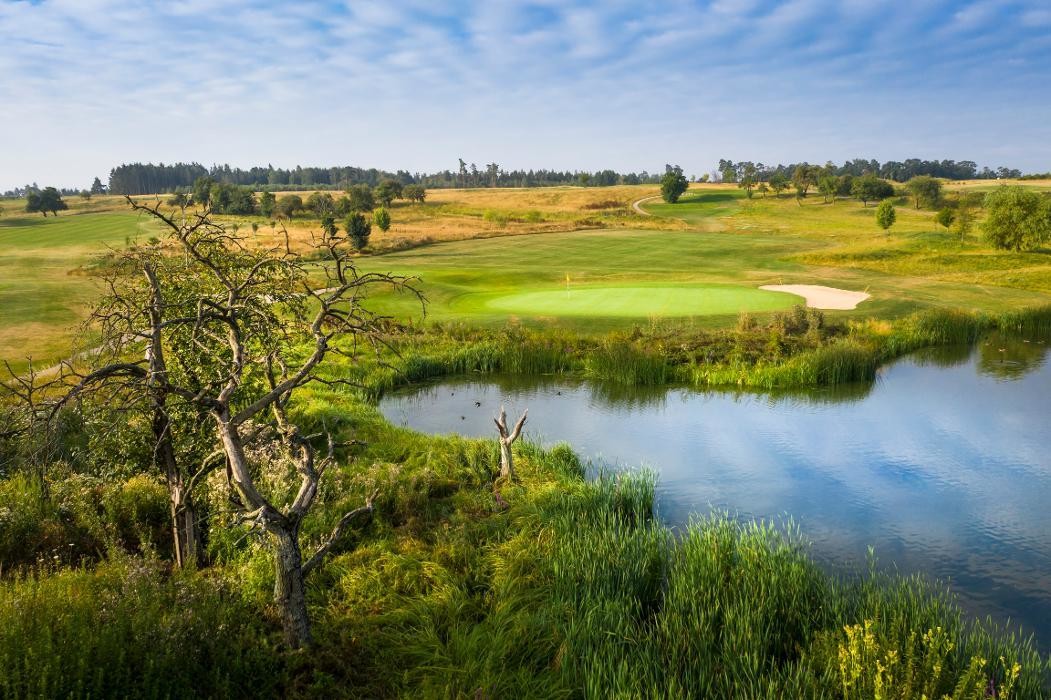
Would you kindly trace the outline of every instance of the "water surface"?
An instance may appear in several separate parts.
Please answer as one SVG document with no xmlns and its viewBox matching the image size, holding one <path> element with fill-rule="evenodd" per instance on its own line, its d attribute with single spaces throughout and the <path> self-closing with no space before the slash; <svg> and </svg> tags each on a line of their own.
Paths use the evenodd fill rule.
<svg viewBox="0 0 1051 700">
<path fill-rule="evenodd" d="M 993 335 L 974 348 L 942 349 L 907 358 L 884 369 L 875 384 L 776 395 L 747 392 L 627 388 L 556 378 L 487 377 L 454 379 L 393 394 L 381 401 L 381 411 L 393 422 L 426 432 L 493 437 L 492 418 L 503 403 L 514 420 L 522 409 L 529 408 L 526 436 L 547 443 L 566 441 L 596 465 L 619 468 L 650 467 L 659 473 L 658 512 L 672 526 L 686 522 L 692 514 L 722 508 L 749 518 L 793 519 L 812 543 L 816 559 L 835 568 L 864 566 L 870 544 L 882 565 L 906 573 L 921 572 L 949 583 L 969 613 L 1020 623 L 1047 648 L 1051 640 L 1051 374 L 1047 342 L 1012 340 Z"/>
</svg>

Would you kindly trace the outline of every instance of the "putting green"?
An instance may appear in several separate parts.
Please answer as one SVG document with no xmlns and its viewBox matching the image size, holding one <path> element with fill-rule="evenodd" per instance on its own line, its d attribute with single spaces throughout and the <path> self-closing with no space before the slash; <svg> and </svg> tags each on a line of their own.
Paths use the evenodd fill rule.
<svg viewBox="0 0 1051 700">
<path fill-rule="evenodd" d="M 488 309 L 524 315 L 565 316 L 645 317 L 675 317 L 736 314 L 746 311 L 761 312 L 783 309 L 801 302 L 801 298 L 792 294 L 766 291 L 744 286 L 704 284 L 683 286 L 604 286 L 551 289 L 518 293 L 491 298 L 485 303 Z"/>
</svg>

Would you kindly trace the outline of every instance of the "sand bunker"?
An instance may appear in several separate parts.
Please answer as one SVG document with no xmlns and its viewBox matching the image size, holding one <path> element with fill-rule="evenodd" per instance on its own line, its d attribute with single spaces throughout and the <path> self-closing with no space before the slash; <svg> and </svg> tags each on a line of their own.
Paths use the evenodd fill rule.
<svg viewBox="0 0 1051 700">
<path fill-rule="evenodd" d="M 852 291 L 818 285 L 787 284 L 789 285 L 764 285 L 759 288 L 764 290 L 785 292 L 801 296 L 806 300 L 807 306 L 820 309 L 839 310 L 855 309 L 857 305 L 870 297 L 869 293 Z"/>
</svg>

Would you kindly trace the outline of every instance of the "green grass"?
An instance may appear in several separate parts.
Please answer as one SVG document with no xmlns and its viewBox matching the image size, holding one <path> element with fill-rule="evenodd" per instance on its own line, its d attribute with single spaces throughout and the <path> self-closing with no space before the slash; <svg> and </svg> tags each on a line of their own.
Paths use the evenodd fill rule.
<svg viewBox="0 0 1051 700">
<path fill-rule="evenodd" d="M 641 205 L 646 212 L 656 216 L 679 219 L 689 224 L 702 226 L 710 224 L 712 219 L 732 214 L 738 210 L 740 200 L 744 199 L 743 192 L 732 190 L 708 191 L 694 191 L 686 192 L 676 204 L 669 204 L 659 200 L 652 200 Z"/>
<path fill-rule="evenodd" d="M 77 324 L 84 319 L 89 305 L 99 294 L 98 281 L 81 269 L 109 248 L 123 248 L 128 242 L 143 241 L 156 232 L 154 227 L 133 214 L 121 211 L 96 213 L 63 213 L 57 217 L 48 217 L 6 214 L 0 218 L 0 359 L 10 360 L 17 367 L 22 367 L 27 355 L 47 365 L 69 355 Z"/>
<path fill-rule="evenodd" d="M 763 312 L 787 308 L 799 302 L 799 298 L 790 294 L 771 292 L 740 286 L 699 284 L 672 286 L 660 285 L 644 286 L 628 285 L 620 286 L 572 287 L 558 290 L 527 292 L 494 297 L 486 303 L 488 308 L 515 314 L 538 316 L 572 316 L 577 317 L 600 316 L 626 318 L 722 315 L 756 311 Z"/>
<path fill-rule="evenodd" d="M 934 224 L 933 212 L 899 204 L 897 223 L 887 236 L 874 223 L 874 210 L 850 199 L 825 205 L 818 196 L 798 202 L 793 197 L 744 199 L 735 189 L 689 191 L 677 205 L 650 202 L 643 206 L 658 217 L 675 217 L 687 222 L 691 229 L 654 231 L 625 229 L 567 232 L 452 242 L 360 260 L 362 269 L 417 275 L 430 301 L 429 319 L 494 326 L 512 321 L 600 332 L 624 327 L 651 310 L 613 298 L 572 302 L 572 289 L 732 286 L 754 289 L 763 284 L 810 283 L 868 292 L 873 296 L 853 311 L 829 312 L 831 319 L 898 318 L 927 308 L 964 308 L 996 313 L 1051 302 L 1051 255 L 1044 252 L 1014 253 L 994 251 L 974 234 L 963 242 Z M 712 308 L 706 313 L 690 313 L 695 302 L 685 295 L 676 309 L 704 327 L 724 327 L 734 323 L 737 307 Z M 403 317 L 420 316 L 409 300 L 381 296 L 374 301 L 377 309 Z M 645 299 L 660 314 L 661 299 Z M 564 293 L 567 275 L 571 292 L 568 301 Z"/>
</svg>

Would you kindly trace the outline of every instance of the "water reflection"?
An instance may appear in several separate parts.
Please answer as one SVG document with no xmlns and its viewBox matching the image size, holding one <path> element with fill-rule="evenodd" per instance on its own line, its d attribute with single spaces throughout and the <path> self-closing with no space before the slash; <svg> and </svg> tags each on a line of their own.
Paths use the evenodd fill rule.
<svg viewBox="0 0 1051 700">
<path fill-rule="evenodd" d="M 673 524 L 686 522 L 690 514 L 716 508 L 760 518 L 792 517 L 813 541 L 815 554 L 824 561 L 863 566 L 867 545 L 874 545 L 881 562 L 905 572 L 924 572 L 949 582 L 971 612 L 1020 621 L 1046 644 L 1051 641 L 1051 483 L 1051 420 L 1051 375 L 1047 344 L 992 335 L 975 348 L 947 348 L 921 354 L 884 369 L 879 382 L 819 391 L 768 393 L 625 388 L 556 378 L 491 377 L 450 381 L 386 398 L 380 408 L 394 422 L 429 432 L 450 432 L 491 437 L 491 417 L 504 403 L 512 414 L 529 407 L 532 438 L 568 442 L 598 465 L 619 467 L 651 466 L 660 472 L 658 508 L 662 517 Z"/>
<path fill-rule="evenodd" d="M 1018 379 L 1040 368 L 1044 364 L 1048 350 L 1047 342 L 1040 338 L 1019 338 L 1006 336 L 1000 333 L 993 333 L 983 340 L 978 346 L 978 370 L 987 375 L 1007 380 Z"/>
</svg>

